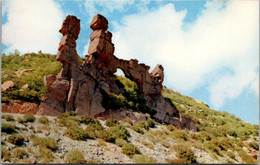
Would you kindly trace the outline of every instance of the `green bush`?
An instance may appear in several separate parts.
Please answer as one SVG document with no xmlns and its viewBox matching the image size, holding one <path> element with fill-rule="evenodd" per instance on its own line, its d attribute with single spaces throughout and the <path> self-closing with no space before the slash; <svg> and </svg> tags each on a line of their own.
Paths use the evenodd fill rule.
<svg viewBox="0 0 260 165">
<path fill-rule="evenodd" d="M 15 125 L 10 123 L 2 123 L 1 126 L 1 132 L 4 132 L 8 134 L 11 134 L 16 132 L 15 127 Z"/>
<path fill-rule="evenodd" d="M 5 114 L 7 115 L 3 115 L 3 118 L 7 121 L 14 121 L 14 117 L 10 114 Z"/>
<path fill-rule="evenodd" d="M 49 121 L 47 117 L 45 116 L 43 116 L 39 118 L 39 122 L 42 124 L 49 124 Z"/>
<path fill-rule="evenodd" d="M 151 118 L 149 118 L 146 122 L 146 126 L 150 128 L 154 128 L 155 126 L 155 124 Z"/>
<path fill-rule="evenodd" d="M 108 119 L 107 121 L 106 119 L 105 125 L 109 127 L 111 127 L 119 125 L 119 122 L 117 120 L 113 119 Z"/>
<path fill-rule="evenodd" d="M 67 154 L 66 161 L 64 162 L 68 163 L 75 164 L 86 164 L 87 162 L 85 159 L 83 153 L 78 150 L 72 150 Z"/>
<path fill-rule="evenodd" d="M 15 149 L 12 153 L 12 157 L 20 159 L 23 159 L 24 157 L 28 157 L 28 153 L 24 150 L 17 148 L 19 149 Z"/>
<path fill-rule="evenodd" d="M 61 119 L 66 118 L 70 116 L 76 116 L 76 113 L 73 111 L 67 111 L 69 112 L 65 112 L 57 116 L 58 119 Z"/>
<path fill-rule="evenodd" d="M 58 147 L 55 139 L 49 137 L 45 138 L 42 138 L 40 137 L 34 136 L 32 139 L 34 147 L 35 146 L 39 145 L 40 147 L 44 147 L 49 149 L 54 150 L 58 149 Z"/>
<path fill-rule="evenodd" d="M 233 152 L 229 151 L 225 154 L 232 159 L 235 159 L 235 154 Z"/>
<path fill-rule="evenodd" d="M 21 135 L 12 134 L 12 135 L 8 137 L 8 142 L 9 142 L 18 146 L 20 146 L 24 144 L 24 137 Z"/>
<path fill-rule="evenodd" d="M 251 142 L 250 144 L 249 142 L 249 146 L 255 149 L 255 150 L 259 150 L 259 144 L 255 142 Z"/>
<path fill-rule="evenodd" d="M 203 144 L 203 145 L 205 149 L 214 153 L 220 156 L 224 156 L 223 155 L 220 148 L 217 146 L 216 146 L 210 142 L 208 141 Z"/>
<path fill-rule="evenodd" d="M 177 157 L 182 160 L 185 160 L 185 163 L 189 164 L 197 162 L 196 161 L 196 157 L 195 159 L 194 153 L 190 148 L 184 145 L 176 145 L 175 144 L 174 149 L 177 153 Z"/>
<path fill-rule="evenodd" d="M 81 127 L 77 126 L 75 126 L 67 128 L 66 132 L 65 130 L 65 135 L 74 140 L 85 140 L 89 138 L 90 138 L 88 134 L 87 135 L 86 131 L 84 131 Z"/>
<path fill-rule="evenodd" d="M 120 138 L 118 138 L 115 140 L 115 144 L 119 146 L 120 147 L 122 147 L 125 143 L 126 145 L 127 141 Z"/>
<path fill-rule="evenodd" d="M 52 150 L 48 148 L 41 146 L 39 148 L 39 153 L 41 158 L 43 159 L 41 163 L 48 163 L 52 161 L 53 161 L 53 159 Z"/>
<path fill-rule="evenodd" d="M 85 130 L 86 134 L 87 132 L 88 138 L 94 139 L 100 137 L 101 131 L 103 130 L 97 129 L 95 128 L 90 125 L 88 125 Z"/>
<path fill-rule="evenodd" d="M 24 118 L 18 118 L 18 122 L 21 123 L 34 122 L 36 118 L 35 118 L 33 114 L 26 114 L 22 117 Z"/>
<path fill-rule="evenodd" d="M 121 125 L 117 125 L 119 126 L 111 127 L 110 129 L 106 130 L 103 131 L 101 135 L 101 138 L 105 140 L 106 142 L 110 142 L 114 143 L 117 138 L 118 138 L 122 139 L 127 140 L 127 139 L 130 135 L 128 131 Z"/>
<path fill-rule="evenodd" d="M 92 127 L 99 130 L 103 130 L 103 127 L 99 121 L 100 120 L 98 120 L 94 118 L 92 118 L 88 116 L 83 116 L 82 118 L 81 116 L 80 122 Z"/>
<path fill-rule="evenodd" d="M 131 158 L 133 155 L 137 154 L 141 153 L 140 152 L 137 147 L 132 144 L 128 143 L 125 143 L 122 147 L 122 153 L 123 153 Z"/>
<path fill-rule="evenodd" d="M 130 128 L 137 132 L 143 134 L 144 134 L 143 128 L 140 124 L 136 124 L 134 125 Z"/>
<path fill-rule="evenodd" d="M 134 160 L 136 164 L 156 164 L 157 163 L 156 160 L 155 160 L 152 158 L 145 155 L 144 155 L 137 154 L 133 156 L 133 160 Z"/>
</svg>

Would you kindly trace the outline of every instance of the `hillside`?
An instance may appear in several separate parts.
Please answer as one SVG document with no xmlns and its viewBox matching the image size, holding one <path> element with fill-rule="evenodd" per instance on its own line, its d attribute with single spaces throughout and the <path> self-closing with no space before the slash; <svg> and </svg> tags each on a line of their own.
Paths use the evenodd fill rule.
<svg viewBox="0 0 260 165">
<path fill-rule="evenodd" d="M 17 162 L 30 162 L 35 160 L 39 163 L 53 162 L 70 162 L 69 155 L 79 155 L 69 151 L 79 150 L 88 163 L 180 163 L 189 163 L 193 162 L 204 163 L 258 163 L 258 142 L 259 126 L 245 122 L 239 118 L 226 112 L 221 112 L 210 109 L 207 104 L 164 87 L 162 95 L 172 102 L 181 113 L 195 121 L 198 132 L 185 131 L 172 126 L 163 125 L 156 122 L 146 113 L 147 121 L 154 121 L 134 125 L 128 121 L 121 121 L 118 123 L 111 121 L 111 127 L 106 126 L 106 121 L 97 120 L 76 116 L 72 113 L 68 113 L 55 117 L 49 117 L 40 120 L 41 116 L 36 116 L 36 120 L 32 122 L 20 119 L 24 115 L 16 114 L 2 114 L 2 133 L 2 156 L 2 161 Z M 54 55 L 44 54 L 40 52 L 27 54 L 21 56 L 18 51 L 2 57 L 2 84 L 7 81 L 14 81 L 14 87 L 2 92 L 2 102 L 8 103 L 11 100 L 20 100 L 39 104 L 42 98 L 46 96 L 47 89 L 43 84 L 43 76 L 57 74 L 60 70 L 60 63 L 56 62 Z M 109 96 L 107 102 L 108 106 L 125 107 L 130 107 L 135 111 L 152 114 L 152 112 L 146 111 L 139 106 L 141 101 L 135 92 L 136 84 L 128 79 L 118 75 L 118 80 L 123 84 L 131 97 L 117 96 Z M 42 158 L 36 153 L 45 153 L 46 157 Z M 38 145 L 35 141 L 40 138 L 43 142 Z M 20 144 L 13 145 L 17 141 L 24 141 Z M 25 84 L 28 84 L 28 88 L 22 89 Z M 41 120 L 48 120 L 48 122 L 41 122 Z M 84 162 L 81 158 L 74 158 Z M 14 158 L 20 155 L 20 159 Z M 24 136 L 18 138 L 16 135 Z M 117 137 L 112 137 L 113 133 Z M 156 123 L 154 127 L 152 123 Z M 10 132 L 7 130 L 15 130 Z M 33 136 L 34 132 L 37 136 Z"/>
</svg>

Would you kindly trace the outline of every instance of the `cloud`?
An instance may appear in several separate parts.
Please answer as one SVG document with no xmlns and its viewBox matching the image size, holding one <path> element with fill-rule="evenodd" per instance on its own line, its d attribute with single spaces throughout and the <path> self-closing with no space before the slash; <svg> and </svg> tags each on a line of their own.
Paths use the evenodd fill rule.
<svg viewBox="0 0 260 165">
<path fill-rule="evenodd" d="M 99 14 L 108 15 L 113 12 L 117 10 L 118 11 L 124 11 L 127 7 L 131 6 L 134 2 L 134 0 L 108 0 L 110 1 L 104 0 L 86 0 L 84 4 L 85 6 L 86 11 L 87 11 L 91 18 L 96 14 L 99 13 Z"/>
<path fill-rule="evenodd" d="M 61 10 L 59 5 L 52 0 L 9 0 L 4 2 L 5 13 L 7 16 L 7 22 L 4 23 L 2 27 L 2 41 L 5 46 L 7 46 L 5 53 L 9 53 L 9 51 L 18 50 L 22 53 L 33 52 L 38 52 L 40 49 L 44 52 L 53 53 L 53 54 L 57 52 L 58 44 L 60 39 L 58 31 L 61 27 L 62 22 L 64 18 Z"/>
<path fill-rule="evenodd" d="M 128 59 L 135 58 L 142 62 L 150 65 L 152 70 L 158 62 L 163 65 L 165 69 L 165 84 L 170 87 L 187 95 L 200 87 L 207 88 L 210 94 L 210 100 L 214 107 L 221 107 L 227 99 L 233 99 L 240 95 L 245 88 L 254 91 L 258 94 L 257 85 L 259 81 L 258 73 L 259 35 L 259 5 L 257 1 L 212 1 L 206 3 L 205 8 L 201 13 L 196 20 L 191 23 L 184 23 L 184 19 L 187 13 L 186 10 L 176 12 L 173 4 L 168 4 L 160 7 L 156 10 L 142 12 L 124 17 L 120 23 L 114 24 L 113 41 L 115 45 L 115 56 Z"/>
</svg>

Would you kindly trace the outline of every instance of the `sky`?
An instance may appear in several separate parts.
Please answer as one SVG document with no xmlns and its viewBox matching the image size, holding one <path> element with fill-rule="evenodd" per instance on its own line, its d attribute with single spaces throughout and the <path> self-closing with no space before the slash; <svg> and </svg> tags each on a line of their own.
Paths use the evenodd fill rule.
<svg viewBox="0 0 260 165">
<path fill-rule="evenodd" d="M 16 49 L 22 53 L 36 52 L 40 50 L 45 53 L 56 54 L 58 45 L 62 35 L 58 32 L 64 19 L 68 15 L 76 15 L 81 21 L 81 31 L 77 43 L 77 52 L 82 58 L 88 53 L 89 37 L 92 31 L 89 27 L 93 16 L 98 13 L 104 15 L 109 21 L 109 29 L 113 34 L 112 42 L 115 46 L 115 57 L 126 59 L 136 59 L 140 62 L 151 66 L 150 72 L 158 64 L 163 64 L 165 76 L 164 85 L 182 94 L 204 101 L 213 109 L 234 114 L 245 121 L 255 124 L 259 124 L 259 4 L 259 0 L 201 1 L 135 0 L 3 0 L 2 9 L 2 54 L 12 52 Z"/>
</svg>

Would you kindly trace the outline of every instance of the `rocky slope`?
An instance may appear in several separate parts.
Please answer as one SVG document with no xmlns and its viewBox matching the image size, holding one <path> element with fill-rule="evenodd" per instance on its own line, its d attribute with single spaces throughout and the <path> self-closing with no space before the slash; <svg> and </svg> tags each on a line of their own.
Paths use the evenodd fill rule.
<svg viewBox="0 0 260 165">
<path fill-rule="evenodd" d="M 73 139 L 65 133 L 69 126 L 63 125 L 61 121 L 66 119 L 49 116 L 44 120 L 49 122 L 43 122 L 41 115 L 35 115 L 36 120 L 26 121 L 22 120 L 25 115 L 19 114 L 2 113 L 2 118 L 2 133 L 1 137 L 2 151 L 2 162 L 7 163 L 70 163 L 69 158 L 69 153 L 72 151 L 78 150 L 84 157 L 85 162 L 92 163 L 188 163 L 189 159 L 180 159 L 180 153 L 184 152 L 183 150 L 179 150 L 177 146 L 181 145 L 190 148 L 193 162 L 210 164 L 208 163 L 234 163 L 238 164 L 245 163 L 257 163 L 258 159 L 258 151 L 246 144 L 259 141 L 257 136 L 253 136 L 239 144 L 232 144 L 232 147 L 221 151 L 217 154 L 205 148 L 201 141 L 204 137 L 200 136 L 203 134 L 189 131 L 180 130 L 172 126 L 163 125 L 156 123 L 154 128 L 149 128 L 149 130 L 136 131 L 130 123 L 121 121 L 119 124 L 126 128 L 130 135 L 126 143 L 133 144 L 140 152 L 132 157 L 122 152 L 122 147 L 116 142 L 107 142 L 101 138 L 102 136 L 95 138 L 89 138 L 78 140 Z M 35 143 L 35 137 L 40 138 L 49 138 L 54 139 L 54 142 L 57 147 L 52 150 L 43 151 L 44 145 L 48 149 L 47 141 L 43 145 Z M 70 116 L 69 122 L 75 123 L 84 130 L 85 129 L 91 126 L 79 122 L 81 117 L 75 116 Z M 24 142 L 20 145 L 9 139 L 14 135 L 20 135 L 24 138 Z M 8 133 L 3 125 L 3 124 L 10 123 L 14 125 L 16 133 L 12 134 Z M 105 131 L 113 128 L 106 125 L 106 121 L 100 120 L 100 122 Z M 246 159 L 240 150 L 233 149 L 241 144 L 243 152 L 249 156 Z M 80 158 L 76 157 L 75 160 L 80 162 Z M 234 140 L 234 137 L 227 137 L 231 140 Z M 49 155 L 44 157 L 43 154 Z"/>
</svg>

